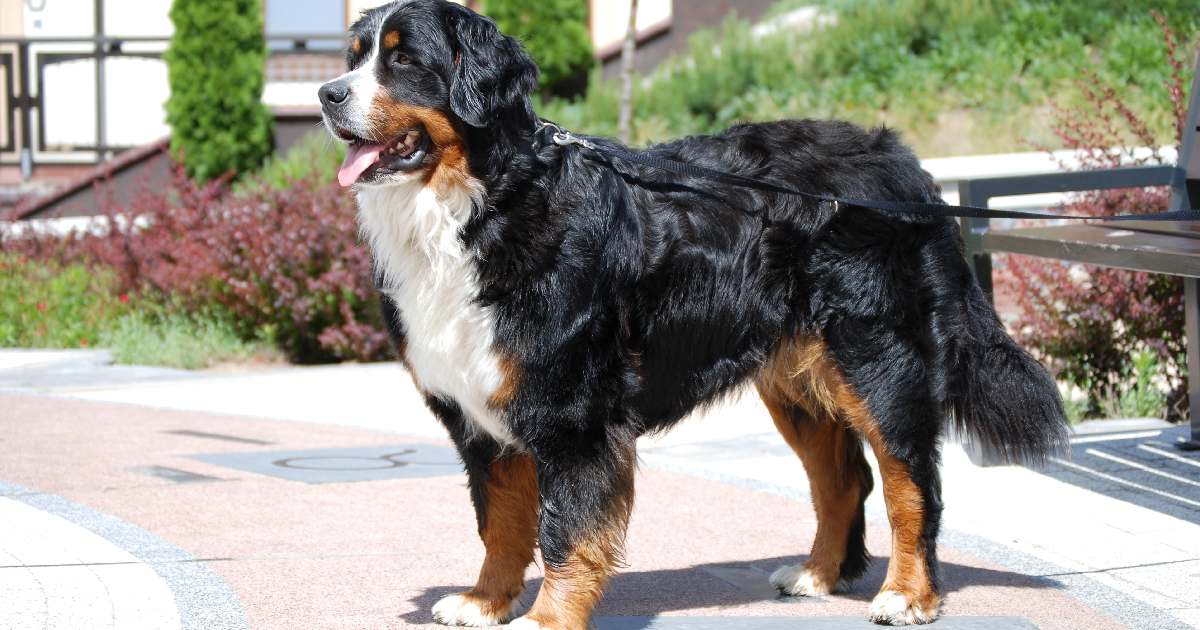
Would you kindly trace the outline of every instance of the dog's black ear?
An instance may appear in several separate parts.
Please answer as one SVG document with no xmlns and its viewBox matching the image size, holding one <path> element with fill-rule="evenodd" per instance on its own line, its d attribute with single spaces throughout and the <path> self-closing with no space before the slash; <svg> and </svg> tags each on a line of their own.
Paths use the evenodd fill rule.
<svg viewBox="0 0 1200 630">
<path fill-rule="evenodd" d="M 486 127 L 498 121 L 505 111 L 520 108 L 530 111 L 529 98 L 538 81 L 538 68 L 517 40 L 502 34 L 492 20 L 464 8 L 451 13 L 450 22 L 456 38 L 450 92 L 450 108 L 465 122 L 475 127 Z"/>
</svg>

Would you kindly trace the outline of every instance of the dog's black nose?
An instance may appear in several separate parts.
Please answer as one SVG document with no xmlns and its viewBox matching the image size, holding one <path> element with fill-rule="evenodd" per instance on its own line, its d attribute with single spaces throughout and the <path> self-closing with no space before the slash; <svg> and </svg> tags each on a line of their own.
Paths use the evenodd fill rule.
<svg viewBox="0 0 1200 630">
<path fill-rule="evenodd" d="M 333 81 L 323 85 L 319 90 L 319 98 L 323 105 L 330 106 L 339 105 L 346 101 L 350 93 L 350 87 L 348 83 L 343 81 Z"/>
</svg>

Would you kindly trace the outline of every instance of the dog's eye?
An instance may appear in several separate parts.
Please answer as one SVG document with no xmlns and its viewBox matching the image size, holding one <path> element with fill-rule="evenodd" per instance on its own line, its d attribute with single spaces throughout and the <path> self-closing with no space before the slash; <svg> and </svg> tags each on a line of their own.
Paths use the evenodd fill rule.
<svg viewBox="0 0 1200 630">
<path fill-rule="evenodd" d="M 396 65 L 410 65 L 412 61 L 408 55 L 402 53 L 398 53 L 393 60 Z"/>
</svg>

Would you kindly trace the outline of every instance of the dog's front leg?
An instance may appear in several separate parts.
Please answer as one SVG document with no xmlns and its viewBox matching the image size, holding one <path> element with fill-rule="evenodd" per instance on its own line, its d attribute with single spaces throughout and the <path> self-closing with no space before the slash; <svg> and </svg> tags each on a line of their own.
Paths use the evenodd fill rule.
<svg viewBox="0 0 1200 630">
<path fill-rule="evenodd" d="M 533 448 L 537 458 L 541 503 L 539 541 L 544 563 L 545 579 L 532 607 L 526 615 L 514 621 L 511 627 L 520 629 L 551 628 L 558 630 L 574 630 L 586 628 L 607 580 L 621 564 L 624 539 L 633 499 L 635 460 L 634 437 L 613 435 L 621 431 L 609 429 L 600 436 L 581 435 L 569 442 L 572 448 L 564 449 L 562 441 L 544 449 Z"/>
<path fill-rule="evenodd" d="M 433 607 L 433 615 L 438 622 L 449 625 L 488 626 L 504 623 L 516 616 L 519 597 L 523 589 L 525 568 L 532 562 L 538 524 L 538 491 L 535 467 L 531 456 L 521 453 L 502 455 L 490 461 L 467 461 L 473 458 L 481 460 L 492 455 L 491 451 L 476 453 L 468 448 L 460 451 L 467 468 L 478 520 L 480 536 L 484 543 L 486 554 L 476 585 L 468 592 L 443 598 Z"/>
</svg>

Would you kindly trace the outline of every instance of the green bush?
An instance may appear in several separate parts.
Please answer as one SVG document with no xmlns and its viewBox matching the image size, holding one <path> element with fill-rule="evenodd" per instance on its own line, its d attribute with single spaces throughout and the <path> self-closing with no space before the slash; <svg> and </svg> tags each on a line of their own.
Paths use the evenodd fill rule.
<svg viewBox="0 0 1200 630">
<path fill-rule="evenodd" d="M 1172 420 L 1184 416 L 1188 396 L 1183 281 L 1176 277 L 1077 264 L 1049 264 L 1043 259 L 1009 254 L 995 270 L 998 290 L 1018 297 L 1014 328 L 1016 338 L 1050 364 L 1060 381 L 1068 382 L 1084 391 L 1085 415 L 1163 415 Z M 1163 155 L 1133 158 L 1133 147 L 1152 145 L 1156 142 L 1142 116 L 1133 113 L 1117 88 L 1093 77 L 1083 89 L 1088 106 L 1062 109 L 1052 119 L 1064 145 L 1074 150 L 1081 170 L 1105 169 L 1127 164 L 1146 166 L 1163 163 Z M 1167 210 L 1171 190 L 1161 187 L 1083 192 L 1072 196 L 1063 207 L 1068 214 L 1100 217 L 1126 213 L 1147 214 Z M 1183 123 L 1187 100 L 1185 84 L 1189 78 L 1182 69 L 1181 51 L 1168 30 L 1160 34 L 1159 55 L 1173 80 L 1158 88 L 1157 106 L 1162 116 Z"/>
<path fill-rule="evenodd" d="M 1113 407 L 1106 415 L 1110 417 L 1138 418 L 1147 417 L 1163 417 L 1167 397 L 1153 381 L 1162 371 L 1154 352 L 1144 351 L 1133 354 L 1133 364 L 1127 371 L 1128 386 L 1119 395 Z"/>
<path fill-rule="evenodd" d="M 497 24 L 504 33 L 518 38 L 541 68 L 540 86 L 550 94 L 573 94 L 581 88 L 589 69 L 595 64 L 588 24 L 588 6 L 586 0 L 486 0 L 485 11 Z"/>
<path fill-rule="evenodd" d="M 115 278 L 112 274 L 93 271 L 82 265 L 59 266 L 45 263 L 39 264 L 17 256 L 0 254 L 0 347 L 47 348 L 78 348 L 95 346 L 104 329 L 129 309 L 121 297 L 114 295 Z"/>
<path fill-rule="evenodd" d="M 272 149 L 271 116 L 262 101 L 266 52 L 261 0 L 174 0 L 170 13 L 175 32 L 165 56 L 168 69 L 171 94 L 166 106 L 168 123 L 172 129 L 172 151 L 186 166 L 189 175 L 203 181 L 227 175 L 252 171 L 259 168 Z"/>
</svg>

